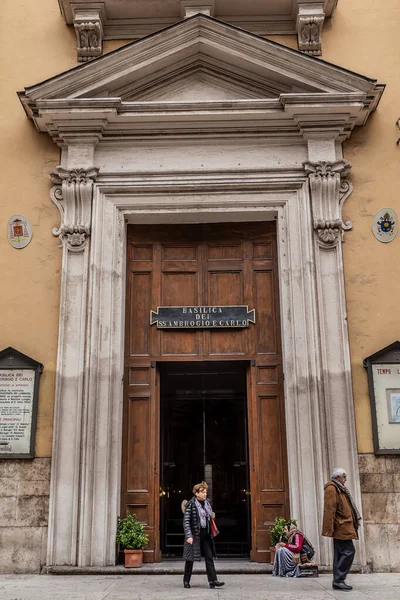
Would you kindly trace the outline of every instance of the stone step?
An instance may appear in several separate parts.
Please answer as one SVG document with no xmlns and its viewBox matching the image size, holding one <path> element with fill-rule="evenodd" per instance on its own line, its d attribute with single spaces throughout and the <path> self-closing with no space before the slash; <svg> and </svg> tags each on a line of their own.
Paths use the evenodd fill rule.
<svg viewBox="0 0 400 600">
<path fill-rule="evenodd" d="M 47 566 L 43 567 L 41 573 L 49 575 L 152 575 L 183 575 L 184 567 L 184 561 L 164 561 L 159 563 L 148 563 L 139 568 L 126 568 L 122 565 L 102 567 L 51 566 Z M 243 560 L 232 561 L 224 560 L 216 560 L 215 565 L 218 574 L 272 574 L 272 564 L 268 563 L 259 563 Z M 205 566 L 203 562 L 194 565 L 193 574 L 205 574 Z M 332 573 L 332 568 L 327 566 L 319 566 L 319 573 Z M 362 572 L 360 566 L 354 565 L 351 570 L 353 572 Z"/>
</svg>

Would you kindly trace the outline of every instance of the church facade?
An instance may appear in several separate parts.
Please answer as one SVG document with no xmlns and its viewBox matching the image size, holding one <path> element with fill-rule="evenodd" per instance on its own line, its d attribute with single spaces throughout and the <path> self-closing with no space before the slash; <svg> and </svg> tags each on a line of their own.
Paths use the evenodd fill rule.
<svg viewBox="0 0 400 600">
<path fill-rule="evenodd" d="M 385 24 L 378 21 L 379 3 L 291 0 L 267 3 L 210 1 L 136 2 L 61 0 L 45 0 L 40 12 L 31 2 L 20 34 L 30 40 L 29 49 L 11 36 L 14 49 L 5 96 L 7 111 L 2 125 L 6 174 L 2 212 L 5 223 L 16 212 L 32 223 L 32 240 L 26 248 L 14 249 L 3 236 L 2 349 L 11 346 L 42 363 L 34 459 L 1 458 L 0 501 L 4 508 L 0 529 L 3 571 L 37 571 L 44 566 L 102 567 L 119 564 L 115 535 L 117 517 L 135 512 L 148 533 L 147 563 L 181 556 L 181 504 L 197 481 L 207 480 L 221 531 L 219 555 L 270 562 L 270 528 L 276 516 L 294 517 L 314 544 L 320 565 L 332 564 L 331 541 L 320 536 L 324 484 L 335 466 L 346 468 L 349 487 L 363 515 L 356 561 L 361 570 L 399 570 L 400 490 L 398 453 L 377 450 L 367 375 L 363 360 L 396 340 L 399 322 L 396 308 L 398 239 L 382 244 L 373 234 L 374 217 L 384 206 L 396 213 L 398 156 L 395 103 L 399 82 L 394 50 L 399 13 L 395 2 L 388 2 Z M 8 2 L 10 21 L 17 9 Z"/>
</svg>

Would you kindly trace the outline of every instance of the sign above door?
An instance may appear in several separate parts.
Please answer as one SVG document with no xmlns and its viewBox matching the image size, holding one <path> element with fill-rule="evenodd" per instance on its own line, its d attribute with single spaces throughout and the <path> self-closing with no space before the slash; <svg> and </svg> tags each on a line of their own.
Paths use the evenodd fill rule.
<svg viewBox="0 0 400 600">
<path fill-rule="evenodd" d="M 157 329 L 192 329 L 205 328 L 209 329 L 218 328 L 240 328 L 249 327 L 249 323 L 255 323 L 255 309 L 249 310 L 247 305 L 234 305 L 232 306 L 184 306 L 158 307 L 156 311 L 150 311 L 150 325 L 157 323 Z"/>
</svg>

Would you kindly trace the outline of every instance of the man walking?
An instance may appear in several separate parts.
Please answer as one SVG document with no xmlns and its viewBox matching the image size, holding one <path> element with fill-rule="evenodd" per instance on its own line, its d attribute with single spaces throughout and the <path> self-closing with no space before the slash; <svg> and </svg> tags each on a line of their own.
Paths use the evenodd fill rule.
<svg viewBox="0 0 400 600">
<path fill-rule="evenodd" d="M 350 569 L 354 559 L 355 549 L 352 539 L 358 539 L 358 534 L 357 532 L 361 518 L 360 514 L 348 489 L 345 484 L 347 477 L 345 470 L 341 468 L 335 468 L 332 473 L 330 481 L 325 485 L 324 506 L 324 511 L 322 531 L 322 535 L 328 537 L 332 537 L 334 541 L 333 580 L 332 587 L 339 590 L 348 591 L 353 587 L 345 583 L 345 579 Z"/>
</svg>

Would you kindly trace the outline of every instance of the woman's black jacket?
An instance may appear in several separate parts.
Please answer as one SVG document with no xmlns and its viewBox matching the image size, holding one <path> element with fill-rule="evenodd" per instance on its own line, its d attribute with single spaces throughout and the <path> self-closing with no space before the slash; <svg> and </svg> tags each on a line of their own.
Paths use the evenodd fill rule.
<svg viewBox="0 0 400 600">
<path fill-rule="evenodd" d="M 185 539 L 183 557 L 185 561 L 201 561 L 200 534 L 201 525 L 200 524 L 200 520 L 194 497 L 186 504 L 183 520 L 183 524 Z M 212 538 L 212 547 L 213 555 L 215 558 L 215 547 Z M 189 544 L 186 540 L 191 537 L 193 538 L 193 544 Z"/>
</svg>

